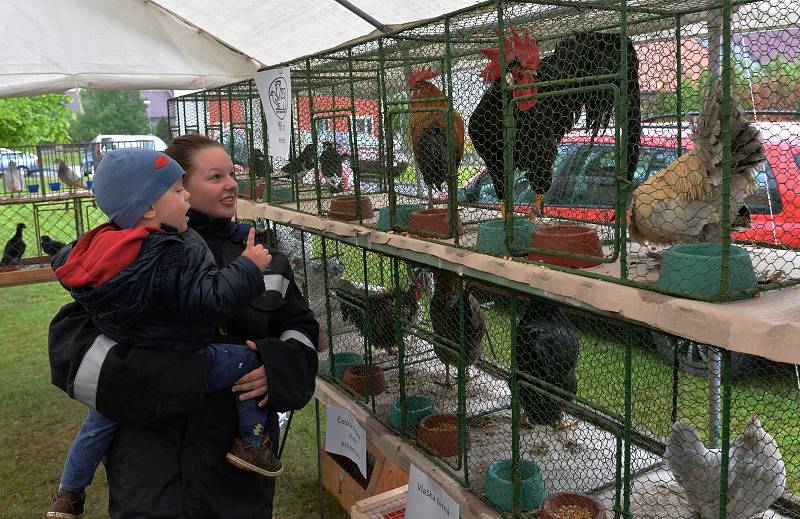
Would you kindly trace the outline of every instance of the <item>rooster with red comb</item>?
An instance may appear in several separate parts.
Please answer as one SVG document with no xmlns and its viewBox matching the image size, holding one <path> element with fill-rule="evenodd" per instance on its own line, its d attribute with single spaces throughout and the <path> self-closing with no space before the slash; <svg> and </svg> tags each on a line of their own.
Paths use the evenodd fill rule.
<svg viewBox="0 0 800 519">
<path fill-rule="evenodd" d="M 614 94 L 609 90 L 576 91 L 578 87 L 584 87 L 616 82 L 612 80 L 586 80 L 563 85 L 536 84 L 620 73 L 620 35 L 606 33 L 580 33 L 561 41 L 550 55 L 540 59 L 540 49 L 526 28 L 521 36 L 515 27 L 510 27 L 511 37 L 503 35 L 505 68 L 512 75 L 513 99 L 512 107 L 515 123 L 514 168 L 523 171 L 537 196 L 532 204 L 531 219 L 536 218 L 552 179 L 552 170 L 557 154 L 557 145 L 576 125 L 582 113 L 586 112 L 586 130 L 591 129 L 594 137 L 608 126 L 615 109 Z M 468 131 L 476 150 L 483 160 L 491 177 L 505 218 L 506 191 L 504 169 L 503 109 L 501 86 L 500 48 L 479 49 L 491 61 L 480 74 L 490 85 L 470 118 Z M 627 84 L 623 87 L 627 92 L 627 176 L 630 181 L 638 163 L 641 122 L 637 56 L 631 40 L 627 38 Z M 571 91 L 560 95 L 550 95 L 566 89 Z"/>
<path fill-rule="evenodd" d="M 445 98 L 444 93 L 430 81 L 439 74 L 429 69 L 421 69 L 412 73 L 410 78 L 411 96 L 410 106 L 413 110 L 410 121 L 413 151 L 418 171 L 428 189 L 429 207 L 433 204 L 432 188 L 441 190 L 446 186 L 449 168 L 449 146 L 453 147 L 454 170 L 459 167 L 464 154 L 464 122 L 462 117 Z M 452 112 L 453 120 L 453 133 L 452 138 L 448 135 L 447 120 L 447 112 Z"/>
</svg>

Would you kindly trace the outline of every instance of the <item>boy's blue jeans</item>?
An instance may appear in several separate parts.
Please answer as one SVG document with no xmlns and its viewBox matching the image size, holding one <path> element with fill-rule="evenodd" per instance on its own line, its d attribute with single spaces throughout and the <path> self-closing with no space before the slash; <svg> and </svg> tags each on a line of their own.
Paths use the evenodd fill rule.
<svg viewBox="0 0 800 519">
<path fill-rule="evenodd" d="M 61 489 L 72 494 L 80 495 L 91 482 L 96 468 L 112 442 L 118 424 L 95 410 L 90 409 L 82 427 L 72 444 L 67 455 L 61 480 Z M 259 366 L 261 362 L 257 353 L 242 345 L 220 344 L 210 344 L 197 351 L 210 359 L 207 392 L 212 393 L 233 386 L 235 381 Z M 266 411 L 257 405 L 258 397 L 243 401 L 236 399 L 240 431 L 252 431 L 256 424 L 261 424 L 266 427 Z"/>
</svg>

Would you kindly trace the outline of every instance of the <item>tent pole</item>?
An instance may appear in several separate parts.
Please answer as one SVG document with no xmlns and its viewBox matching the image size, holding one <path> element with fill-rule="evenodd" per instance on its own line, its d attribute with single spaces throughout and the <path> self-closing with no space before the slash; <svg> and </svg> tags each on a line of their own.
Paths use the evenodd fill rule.
<svg viewBox="0 0 800 519">
<path fill-rule="evenodd" d="M 387 33 L 391 31 L 388 27 L 380 22 L 376 19 L 353 4 L 347 0 L 334 0 L 338 3 L 367 22 L 375 27 L 382 32 Z"/>
</svg>

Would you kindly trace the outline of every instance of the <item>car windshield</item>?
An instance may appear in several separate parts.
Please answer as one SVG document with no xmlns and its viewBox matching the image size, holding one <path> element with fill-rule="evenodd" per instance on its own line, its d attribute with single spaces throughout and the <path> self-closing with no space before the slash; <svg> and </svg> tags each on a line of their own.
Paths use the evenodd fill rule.
<svg viewBox="0 0 800 519">
<path fill-rule="evenodd" d="M 616 196 L 615 172 L 616 168 L 616 154 L 614 144 L 595 144 L 583 143 L 576 146 L 564 167 L 555 171 L 552 187 L 545 199 L 545 205 L 558 206 L 594 208 L 609 208 L 614 207 Z M 633 178 L 634 185 L 640 184 L 644 179 L 666 167 L 677 157 L 676 150 L 665 147 L 641 147 L 639 162 Z"/>
<path fill-rule="evenodd" d="M 616 164 L 615 148 L 613 144 L 570 143 L 558 145 L 558 154 L 554 163 L 552 185 L 545 197 L 544 205 L 559 207 L 600 208 L 613 208 L 616 200 L 616 186 L 614 177 Z M 782 211 L 782 202 L 773 170 L 765 161 L 756 174 L 757 191 L 744 201 L 752 214 L 776 214 Z M 677 158 L 677 149 L 659 146 L 641 146 L 638 166 L 634 174 L 633 185 L 634 189 L 646 179 L 664 169 Z M 462 200 L 466 197 L 470 202 L 491 205 L 499 203 L 490 175 L 484 173 L 470 189 L 460 195 Z M 513 190 L 515 205 L 530 205 L 534 198 L 534 194 L 523 172 L 517 171 Z M 794 159 L 800 169 L 800 154 Z"/>
<path fill-rule="evenodd" d="M 491 205 L 499 204 L 500 201 L 495 191 L 491 176 L 485 173 L 478 178 L 476 184 L 469 189 L 469 194 L 463 193 L 459 194 L 461 201 L 466 197 L 472 203 Z M 513 193 L 514 205 L 529 205 L 534 199 L 534 193 L 523 171 L 516 171 Z M 558 171 L 562 166 L 566 157 L 570 156 L 571 150 L 579 146 L 575 144 L 563 144 L 558 146 L 558 153 L 553 167 L 553 171 Z"/>
</svg>

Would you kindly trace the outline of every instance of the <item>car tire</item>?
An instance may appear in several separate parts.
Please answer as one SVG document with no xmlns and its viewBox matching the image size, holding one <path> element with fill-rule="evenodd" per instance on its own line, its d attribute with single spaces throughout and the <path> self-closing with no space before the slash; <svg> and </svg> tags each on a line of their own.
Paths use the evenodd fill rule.
<svg viewBox="0 0 800 519">
<path fill-rule="evenodd" d="M 708 377 L 708 345 L 655 331 L 651 332 L 652 341 L 656 351 L 664 362 L 669 366 L 673 365 L 675 348 L 677 345 L 679 369 L 686 373 L 704 378 Z M 730 355 L 731 359 L 731 379 L 739 379 L 745 376 L 752 370 L 756 363 L 756 358 L 750 355 L 732 351 Z"/>
<path fill-rule="evenodd" d="M 25 166 L 18 166 L 18 168 L 17 168 L 20 175 L 24 176 L 28 176 L 29 172 L 29 169 Z"/>
</svg>

